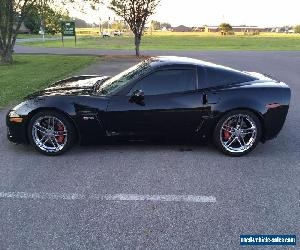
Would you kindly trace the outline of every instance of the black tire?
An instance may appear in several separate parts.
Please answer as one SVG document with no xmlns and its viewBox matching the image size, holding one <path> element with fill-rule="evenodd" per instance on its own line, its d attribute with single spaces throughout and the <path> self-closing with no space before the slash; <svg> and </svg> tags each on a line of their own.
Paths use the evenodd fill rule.
<svg viewBox="0 0 300 250">
<path fill-rule="evenodd" d="M 68 118 L 64 115 L 58 112 L 52 111 L 47 111 L 42 111 L 35 114 L 30 120 L 28 126 L 28 137 L 31 145 L 39 152 L 45 155 L 52 156 L 54 156 L 59 155 L 64 153 L 74 145 L 76 141 L 76 131 L 73 124 L 72 123 L 69 118 Z M 54 117 L 60 120 L 65 126 L 65 128 L 67 132 L 67 139 L 63 148 L 56 152 L 48 152 L 42 149 L 36 144 L 34 139 L 33 136 L 33 126 L 38 119 L 39 119 L 46 116 Z"/>
<path fill-rule="evenodd" d="M 261 123 L 259 119 L 256 114 L 248 110 L 245 110 L 242 109 L 238 110 L 234 110 L 227 113 L 223 116 L 221 118 L 217 123 L 214 130 L 213 135 L 213 140 L 216 147 L 223 153 L 230 156 L 235 156 L 237 157 L 245 155 L 252 151 L 257 145 L 261 139 L 262 131 Z M 238 115 L 242 115 L 248 117 L 255 125 L 256 129 L 256 133 L 255 139 L 251 140 L 253 141 L 245 151 L 239 152 L 234 152 L 229 149 L 224 145 L 223 144 L 221 136 L 223 124 L 231 117 L 235 116 Z"/>
</svg>

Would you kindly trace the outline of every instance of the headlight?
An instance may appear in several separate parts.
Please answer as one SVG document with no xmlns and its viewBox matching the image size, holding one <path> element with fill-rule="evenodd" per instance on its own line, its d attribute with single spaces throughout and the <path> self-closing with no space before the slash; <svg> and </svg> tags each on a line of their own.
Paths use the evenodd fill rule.
<svg viewBox="0 0 300 250">
<path fill-rule="evenodd" d="M 18 114 L 17 114 L 15 110 L 11 110 L 8 115 L 9 119 L 10 122 L 14 122 L 19 123 L 23 122 L 23 118 Z"/>
</svg>

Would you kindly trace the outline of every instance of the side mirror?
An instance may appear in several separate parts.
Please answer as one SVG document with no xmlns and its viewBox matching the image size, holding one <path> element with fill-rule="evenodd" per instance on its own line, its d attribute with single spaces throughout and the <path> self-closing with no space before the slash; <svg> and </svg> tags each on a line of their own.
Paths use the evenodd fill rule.
<svg viewBox="0 0 300 250">
<path fill-rule="evenodd" d="M 144 92 L 141 90 L 135 90 L 130 97 L 129 102 L 138 104 L 143 106 L 145 105 L 144 100 Z"/>
</svg>

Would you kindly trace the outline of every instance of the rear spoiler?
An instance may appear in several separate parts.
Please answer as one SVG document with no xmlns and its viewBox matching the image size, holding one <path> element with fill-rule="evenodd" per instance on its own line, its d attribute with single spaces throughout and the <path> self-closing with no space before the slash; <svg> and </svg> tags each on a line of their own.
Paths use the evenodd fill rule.
<svg viewBox="0 0 300 250">
<path fill-rule="evenodd" d="M 278 82 L 282 82 L 280 80 L 273 76 L 269 74 L 265 74 L 264 72 L 264 74 L 256 72 L 252 72 L 242 71 L 245 73 L 249 75 L 259 79 L 260 80 L 270 80 Z"/>
</svg>

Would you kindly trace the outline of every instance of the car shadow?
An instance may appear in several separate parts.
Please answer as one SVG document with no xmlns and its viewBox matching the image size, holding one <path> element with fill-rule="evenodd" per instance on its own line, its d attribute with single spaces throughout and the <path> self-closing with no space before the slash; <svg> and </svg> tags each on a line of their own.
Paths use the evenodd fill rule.
<svg viewBox="0 0 300 250">
<path fill-rule="evenodd" d="M 141 140 L 132 140 L 128 141 L 115 141 L 95 143 L 90 145 L 78 145 L 68 152 L 69 155 L 81 153 L 87 154 L 98 153 L 102 151 L 116 151 L 120 153 L 133 152 L 131 151 L 139 152 L 143 152 L 147 151 L 152 152 L 163 151 L 186 152 L 202 152 L 200 151 L 207 152 L 214 152 L 218 154 L 217 150 L 210 143 L 206 142 L 197 142 L 199 143 L 192 142 L 188 142 L 184 140 L 150 140 L 145 141 Z"/>
</svg>

